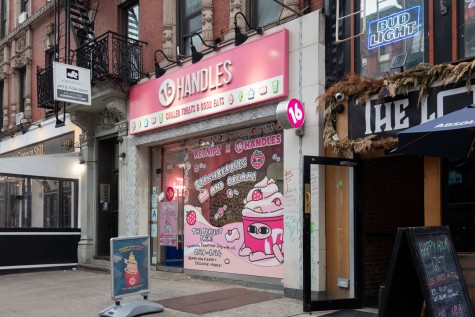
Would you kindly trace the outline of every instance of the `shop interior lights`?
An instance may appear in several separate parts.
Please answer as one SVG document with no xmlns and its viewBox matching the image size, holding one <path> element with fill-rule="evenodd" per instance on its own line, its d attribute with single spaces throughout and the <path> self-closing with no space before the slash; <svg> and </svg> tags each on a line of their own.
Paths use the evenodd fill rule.
<svg viewBox="0 0 475 317">
<path fill-rule="evenodd" d="M 160 67 L 160 65 L 157 60 L 156 54 L 159 52 L 163 55 L 166 60 L 170 62 L 175 64 L 180 65 L 180 62 L 177 58 L 177 61 L 170 60 L 165 54 L 163 51 L 158 49 L 154 53 L 155 71 L 155 78 L 158 78 L 162 76 L 166 73 L 166 69 Z"/>
<path fill-rule="evenodd" d="M 260 27 L 255 28 L 250 25 L 247 20 L 245 16 L 242 12 L 237 12 L 234 17 L 235 31 L 235 46 L 238 46 L 242 44 L 248 39 L 248 35 L 247 34 L 243 34 L 237 24 L 237 15 L 241 14 L 243 18 L 248 27 L 256 32 L 257 34 L 262 35 L 264 30 Z"/>
<path fill-rule="evenodd" d="M 207 45 L 199 33 L 192 33 L 192 34 L 190 38 L 190 43 L 192 55 L 192 64 L 194 64 L 198 62 L 203 58 L 204 54 L 200 52 L 199 53 L 193 43 L 193 36 L 198 36 L 201 40 L 203 45 L 214 50 L 217 50 L 217 46 L 215 43 L 213 46 Z"/>
</svg>

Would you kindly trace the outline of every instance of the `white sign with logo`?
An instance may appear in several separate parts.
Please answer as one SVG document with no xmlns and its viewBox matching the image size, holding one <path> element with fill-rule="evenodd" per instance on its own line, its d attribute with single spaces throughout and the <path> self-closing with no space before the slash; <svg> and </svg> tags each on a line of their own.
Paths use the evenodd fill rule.
<svg viewBox="0 0 475 317">
<path fill-rule="evenodd" d="M 68 102 L 85 105 L 91 105 L 91 75 L 89 69 L 78 67 L 73 65 L 65 64 L 57 62 L 53 62 L 53 74 L 54 100 L 59 101 Z"/>
</svg>

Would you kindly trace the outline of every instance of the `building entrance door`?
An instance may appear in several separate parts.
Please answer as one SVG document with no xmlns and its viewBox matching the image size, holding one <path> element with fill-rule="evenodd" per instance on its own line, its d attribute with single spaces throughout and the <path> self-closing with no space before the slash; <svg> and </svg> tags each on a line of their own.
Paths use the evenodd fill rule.
<svg viewBox="0 0 475 317">
<path fill-rule="evenodd" d="M 303 293 L 304 311 L 324 310 L 361 307 L 363 295 L 363 266 L 361 262 L 363 255 L 361 219 L 362 219 L 362 196 L 360 192 L 361 169 L 360 162 L 354 160 L 322 157 L 316 157 L 304 156 L 303 246 Z"/>
<path fill-rule="evenodd" d="M 98 189 L 99 193 L 98 202 L 96 235 L 97 233 L 97 248 L 96 255 L 99 257 L 109 257 L 110 253 L 110 239 L 118 236 L 118 173 L 119 157 L 118 144 L 115 137 L 114 139 L 100 140 L 97 166 L 98 168 Z"/>
</svg>

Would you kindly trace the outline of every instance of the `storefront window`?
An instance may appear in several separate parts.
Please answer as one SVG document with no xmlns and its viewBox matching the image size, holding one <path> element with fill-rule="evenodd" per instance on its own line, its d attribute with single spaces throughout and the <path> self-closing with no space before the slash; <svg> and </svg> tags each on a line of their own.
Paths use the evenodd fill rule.
<svg viewBox="0 0 475 317">
<path fill-rule="evenodd" d="M 460 31 L 461 29 L 459 40 L 462 46 L 462 50 L 463 54 L 462 58 L 466 58 L 475 56 L 475 4 L 475 0 L 464 0 L 463 9 L 463 15 L 460 19 L 461 23 Z"/>
<path fill-rule="evenodd" d="M 26 177 L 0 176 L 0 228 L 77 228 L 77 182 L 68 180 L 50 179 L 43 179 Z"/>
<path fill-rule="evenodd" d="M 445 214 L 446 224 L 449 225 L 454 241 L 457 252 L 471 252 L 475 251 L 475 162 L 467 161 L 463 163 L 449 164 L 447 185 L 448 201 L 448 209 Z"/>
<path fill-rule="evenodd" d="M 365 9 L 367 34 L 360 38 L 360 45 L 358 66 L 360 75 L 375 77 L 380 77 L 390 70 L 391 63 L 394 57 L 407 53 L 404 69 L 408 69 L 424 61 L 424 0 L 379 0 L 377 1 L 366 1 L 366 11 Z M 365 1 L 361 1 L 362 6 Z"/>
<path fill-rule="evenodd" d="M 274 277 L 283 277 L 283 219 L 284 207 L 283 184 L 283 137 L 282 130 L 276 122 L 187 141 L 184 146 L 183 186 L 184 206 L 184 258 L 185 268 Z"/>
</svg>

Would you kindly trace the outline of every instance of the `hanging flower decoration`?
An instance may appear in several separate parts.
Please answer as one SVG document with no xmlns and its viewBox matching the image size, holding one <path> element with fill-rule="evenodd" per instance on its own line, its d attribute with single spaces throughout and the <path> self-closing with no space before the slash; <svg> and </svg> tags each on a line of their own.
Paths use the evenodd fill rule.
<svg viewBox="0 0 475 317">
<path fill-rule="evenodd" d="M 325 121 L 323 134 L 324 146 L 330 148 L 335 155 L 342 157 L 347 157 L 352 153 L 363 154 L 376 149 L 389 149 L 397 147 L 399 138 L 393 137 L 379 138 L 375 135 L 371 135 L 361 138 L 352 140 L 348 139 L 338 139 L 336 131 L 336 113 L 335 108 L 338 103 L 335 98 L 337 93 L 342 93 L 349 98 L 356 99 L 359 104 L 363 104 L 375 95 L 379 96 L 378 102 L 382 102 L 383 96 L 388 95 L 393 98 L 398 95 L 406 95 L 412 90 L 419 90 L 417 108 L 426 97 L 434 83 L 439 83 L 444 86 L 458 83 L 465 80 L 467 91 L 470 91 L 472 77 L 475 73 L 475 59 L 454 64 L 442 64 L 434 65 L 423 63 L 415 66 L 408 70 L 401 73 L 395 73 L 384 78 L 378 79 L 366 77 L 355 74 L 351 74 L 333 85 L 317 98 L 317 109 L 324 108 L 324 115 Z"/>
</svg>

